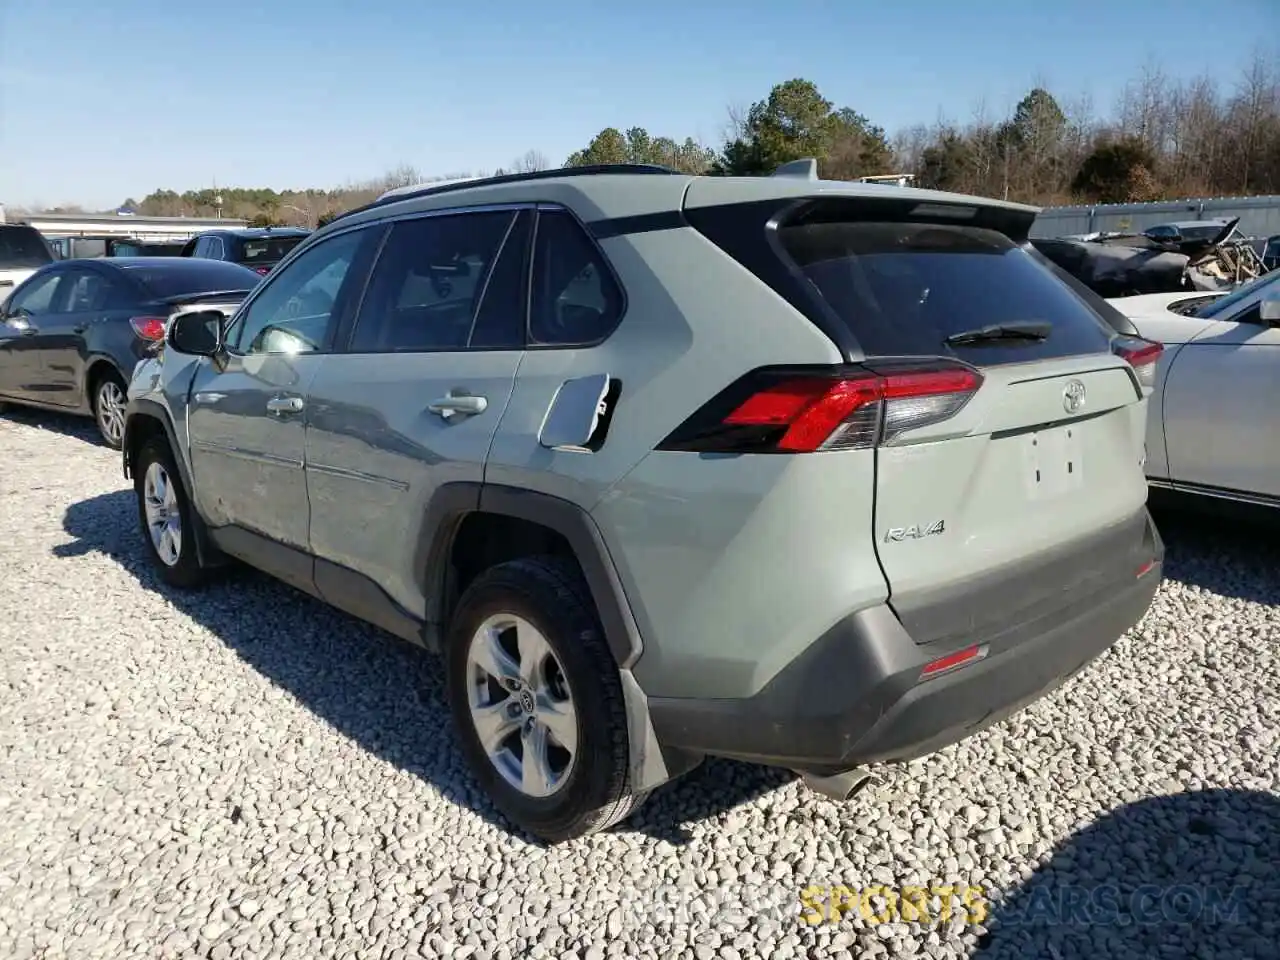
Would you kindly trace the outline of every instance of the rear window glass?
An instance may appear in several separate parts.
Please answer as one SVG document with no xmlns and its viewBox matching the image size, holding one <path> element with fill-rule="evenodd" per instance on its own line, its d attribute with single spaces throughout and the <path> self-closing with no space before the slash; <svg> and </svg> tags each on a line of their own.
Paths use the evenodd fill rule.
<svg viewBox="0 0 1280 960">
<path fill-rule="evenodd" d="M 1186 225 L 1174 226 L 1170 232 L 1176 231 L 1184 240 L 1201 240 L 1206 241 L 1211 240 L 1223 232 L 1226 223 L 1210 223 L 1201 225 Z"/>
<path fill-rule="evenodd" d="M 17 226 L 0 226 L 0 269 L 37 268 L 51 262 L 53 258 L 38 232 L 34 228 Z"/>
<path fill-rule="evenodd" d="M 305 238 L 301 237 L 276 237 L 278 238 L 247 239 L 242 241 L 238 260 L 243 263 L 250 264 L 272 263 L 282 259 Z"/>
<path fill-rule="evenodd" d="M 979 365 L 1018 362 L 1109 350 L 1110 331 L 1098 316 L 1062 282 L 1003 234 L 986 228 L 945 224 L 853 221 L 813 223 L 782 227 L 778 234 L 784 248 L 834 312 L 849 327 L 868 356 L 951 355 Z M 948 346 L 947 337 L 986 326 L 1030 322 L 1051 325 L 1045 341 L 1012 340 Z"/>
<path fill-rule="evenodd" d="M 163 262 L 163 266 L 147 264 L 130 265 L 125 268 L 133 278 L 140 281 L 158 300 L 209 292 L 253 289 L 262 278 L 248 269 L 227 261 L 168 258 L 153 258 Z"/>
</svg>

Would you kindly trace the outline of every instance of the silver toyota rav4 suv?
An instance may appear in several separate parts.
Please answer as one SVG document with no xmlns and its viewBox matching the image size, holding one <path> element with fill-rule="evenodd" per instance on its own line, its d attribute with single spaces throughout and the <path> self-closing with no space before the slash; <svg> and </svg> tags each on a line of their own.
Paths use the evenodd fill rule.
<svg viewBox="0 0 1280 960">
<path fill-rule="evenodd" d="M 1164 546 L 1147 513 L 1143 460 L 1147 397 L 1160 347 L 1125 333 L 1125 320 L 1028 246 L 1035 208 L 970 196 L 818 179 L 811 160 L 756 178 L 692 177 L 659 167 L 617 165 L 504 176 L 401 193 L 347 214 L 307 238 L 231 313 L 192 311 L 170 322 L 162 354 L 137 368 L 130 391 L 123 469 L 134 481 L 145 548 L 167 584 L 190 588 L 232 557 L 442 656 L 461 748 L 479 781 L 510 820 L 549 842 L 616 824 L 651 790 L 713 755 L 790 768 L 826 797 L 849 798 L 866 779 L 865 765 L 926 755 L 1011 714 L 1078 671 L 1142 618 L 1160 581 Z"/>
</svg>

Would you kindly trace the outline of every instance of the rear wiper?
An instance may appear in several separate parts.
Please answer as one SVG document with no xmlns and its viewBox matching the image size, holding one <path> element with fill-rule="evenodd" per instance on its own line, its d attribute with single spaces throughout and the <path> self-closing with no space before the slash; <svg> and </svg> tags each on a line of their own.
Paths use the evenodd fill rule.
<svg viewBox="0 0 1280 960">
<path fill-rule="evenodd" d="M 1052 324 L 1045 322 L 1028 321 L 1003 324 L 995 324 L 958 332 L 947 337 L 944 342 L 948 345 L 960 345 L 1003 340 L 1042 341 L 1048 338 L 1052 331 Z"/>
</svg>

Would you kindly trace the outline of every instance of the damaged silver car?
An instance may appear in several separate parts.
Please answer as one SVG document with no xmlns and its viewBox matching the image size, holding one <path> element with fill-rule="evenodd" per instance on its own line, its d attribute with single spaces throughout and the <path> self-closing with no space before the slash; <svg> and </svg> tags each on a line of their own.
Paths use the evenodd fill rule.
<svg viewBox="0 0 1280 960">
<path fill-rule="evenodd" d="M 1106 298 L 1184 291 L 1221 291 L 1230 289 L 1268 272 L 1251 239 L 1239 231 L 1237 218 L 1179 222 L 1156 225 L 1140 233 L 1103 232 L 1077 236 L 1031 240 L 1032 245 L 1046 257 Z"/>
</svg>

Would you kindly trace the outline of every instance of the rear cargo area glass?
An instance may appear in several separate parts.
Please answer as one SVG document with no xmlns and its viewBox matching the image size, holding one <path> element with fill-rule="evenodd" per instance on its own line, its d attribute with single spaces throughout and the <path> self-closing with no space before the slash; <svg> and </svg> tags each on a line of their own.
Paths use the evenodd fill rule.
<svg viewBox="0 0 1280 960">
<path fill-rule="evenodd" d="M 244 240 L 239 261 L 245 264 L 270 263 L 281 260 L 296 246 L 302 241 L 303 237 L 276 238 Z"/>
<path fill-rule="evenodd" d="M 936 223 L 865 221 L 823 222 L 780 227 L 777 234 L 784 250 L 839 319 L 847 325 L 868 356 L 950 355 L 977 365 L 1022 362 L 1109 351 L 1110 329 L 1075 293 L 1004 234 L 981 227 Z M 948 345 L 947 337 L 986 326 L 1025 323 L 1049 324 L 1049 335 L 1041 341 L 1015 339 L 964 345 Z"/>
<path fill-rule="evenodd" d="M 42 242 L 40 235 L 34 228 L 18 225 L 0 225 L 0 269 L 35 269 L 53 261 L 53 257 Z"/>
</svg>

